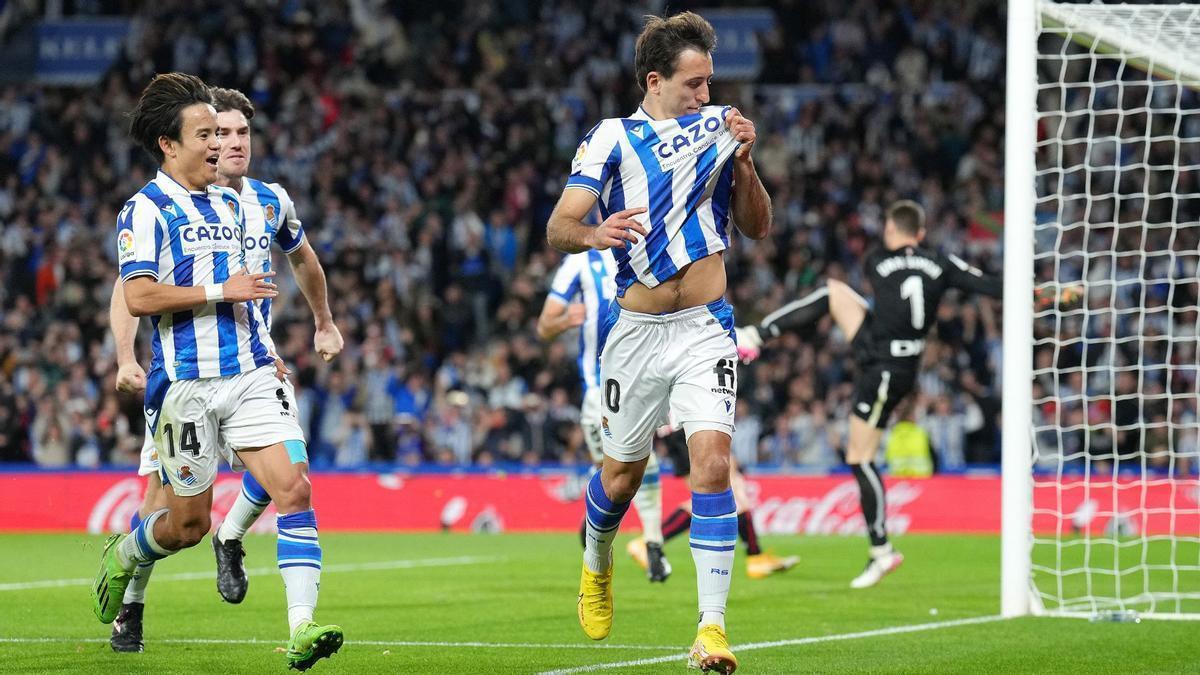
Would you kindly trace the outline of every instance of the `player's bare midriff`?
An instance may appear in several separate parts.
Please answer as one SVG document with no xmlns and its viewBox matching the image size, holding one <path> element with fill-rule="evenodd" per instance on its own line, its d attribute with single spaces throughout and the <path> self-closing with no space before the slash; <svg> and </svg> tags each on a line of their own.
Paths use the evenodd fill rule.
<svg viewBox="0 0 1200 675">
<path fill-rule="evenodd" d="M 631 311 L 650 314 L 669 313 L 707 304 L 720 298 L 725 294 L 727 280 L 722 251 L 718 252 L 689 264 L 654 288 L 650 288 L 639 282 L 632 284 L 618 301 L 621 307 Z"/>
</svg>

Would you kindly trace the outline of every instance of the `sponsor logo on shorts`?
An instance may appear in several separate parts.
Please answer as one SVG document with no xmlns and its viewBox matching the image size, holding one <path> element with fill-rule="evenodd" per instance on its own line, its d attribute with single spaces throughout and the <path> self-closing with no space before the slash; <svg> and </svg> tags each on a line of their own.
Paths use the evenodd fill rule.
<svg viewBox="0 0 1200 675">
<path fill-rule="evenodd" d="M 870 412 L 871 407 L 868 403 L 864 402 L 860 402 L 857 406 L 857 408 L 860 412 L 865 414 Z"/>
<path fill-rule="evenodd" d="M 196 476 L 192 473 L 190 468 L 188 465 L 184 465 L 179 469 L 177 474 L 179 479 L 184 485 L 191 486 L 197 482 Z"/>
</svg>

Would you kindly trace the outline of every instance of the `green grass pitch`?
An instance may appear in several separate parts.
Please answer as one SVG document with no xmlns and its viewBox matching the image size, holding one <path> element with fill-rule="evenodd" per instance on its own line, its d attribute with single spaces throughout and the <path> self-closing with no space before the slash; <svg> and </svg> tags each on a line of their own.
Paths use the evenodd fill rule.
<svg viewBox="0 0 1200 675">
<path fill-rule="evenodd" d="M 347 641 L 340 653 L 312 669 L 320 673 L 528 673 L 589 668 L 578 672 L 649 673 L 686 672 L 683 655 L 694 636 L 696 581 L 685 539 L 666 547 L 675 572 L 665 585 L 651 585 L 623 551 L 627 538 L 618 539 L 614 628 L 608 640 L 594 644 L 583 636 L 574 614 L 580 562 L 578 538 L 572 535 L 322 534 L 325 562 L 317 619 L 344 626 Z M 865 561 L 865 541 L 842 537 L 764 537 L 764 543 L 782 553 L 803 556 L 797 569 L 760 581 L 744 576 L 744 552 L 739 549 L 729 606 L 730 637 L 744 673 L 852 672 L 959 673 L 1059 672 L 1064 673 L 1197 672 L 1200 667 L 1200 630 L 1194 622 L 1091 623 L 1074 619 L 1029 618 L 940 625 L 948 622 L 993 616 L 998 612 L 999 542 L 995 537 L 909 535 L 896 540 L 907 559 L 904 566 L 875 589 L 851 591 L 847 584 Z M 274 537 L 251 535 L 247 541 L 250 588 L 246 602 L 234 607 L 220 602 L 212 577 L 212 552 L 208 541 L 157 565 L 147 596 L 145 654 L 114 654 L 107 644 L 109 629 L 91 614 L 87 583 L 95 573 L 101 537 L 77 535 L 0 535 L 0 671 L 30 673 L 284 673 L 285 615 L 282 584 L 274 568 Z M 924 626 L 911 632 L 884 632 Z"/>
</svg>

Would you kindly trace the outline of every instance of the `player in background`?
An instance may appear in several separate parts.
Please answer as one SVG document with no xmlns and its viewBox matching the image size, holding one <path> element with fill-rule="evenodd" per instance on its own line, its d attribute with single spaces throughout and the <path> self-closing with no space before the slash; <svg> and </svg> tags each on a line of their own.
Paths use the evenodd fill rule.
<svg viewBox="0 0 1200 675">
<path fill-rule="evenodd" d="M 317 598 L 322 557 L 304 464 L 306 452 L 291 385 L 277 380 L 273 345 L 256 301 L 277 295 L 270 273 L 246 273 L 243 253 L 245 222 L 237 192 L 214 185 L 221 148 L 211 90 L 195 76 L 171 73 L 156 76 L 143 92 L 131 116 L 130 135 L 161 165 L 157 175 L 127 202 L 118 217 L 118 258 L 126 307 L 132 315 L 153 317 L 152 366 L 146 379 L 145 414 L 158 452 L 166 506 L 146 516 L 129 535 L 112 535 L 105 544 L 92 594 L 94 613 L 104 624 L 114 621 L 133 572 L 140 563 L 157 560 L 197 544 L 210 529 L 212 489 L 220 453 L 237 469 L 244 465 L 262 479 L 279 510 L 277 555 L 287 600 L 290 637 L 286 658 L 289 667 L 303 670 L 338 650 L 344 638 L 339 626 L 320 626 L 312 620 Z"/>
<path fill-rule="evenodd" d="M 246 222 L 244 245 L 247 269 L 271 272 L 270 243 L 274 240 L 288 256 L 294 276 L 313 313 L 316 324 L 314 345 L 319 355 L 328 362 L 341 352 L 343 341 L 329 311 L 324 271 L 307 239 L 288 194 L 277 184 L 269 184 L 246 177 L 252 152 L 249 121 L 254 115 L 254 105 L 239 91 L 213 87 L 212 91 L 217 112 L 217 134 L 222 143 L 215 184 L 238 191 Z M 227 602 L 240 603 L 244 597 L 249 583 L 243 565 L 241 538 L 266 507 L 271 498 L 250 471 L 242 473 L 242 489 L 212 541 L 217 561 L 217 588 Z M 114 334 L 118 362 L 117 391 L 136 394 L 145 389 L 145 374 L 135 357 L 134 344 L 139 320 L 126 310 L 119 277 L 110 304 L 110 325 Z M 144 595 L 155 562 L 140 563 L 126 590 L 121 610 L 114 622 L 110 645 L 118 652 L 140 652 L 143 648 Z M 142 451 L 139 475 L 149 476 L 143 503 L 131 519 L 131 532 L 144 517 L 166 506 L 153 437 L 148 432 Z M 269 334 L 271 326 L 270 297 L 258 302 Z"/>
<path fill-rule="evenodd" d="M 732 456 L 730 482 L 738 509 L 737 514 L 738 536 L 746 547 L 747 556 L 746 567 L 747 576 L 752 579 L 759 579 L 793 568 L 799 561 L 799 556 L 777 556 L 761 549 L 754 523 L 751 502 L 746 490 L 744 477 Z M 667 426 L 659 431 L 673 465 L 673 472 L 678 477 L 687 479 L 691 470 L 686 441 L 682 430 Z M 692 508 L 690 501 L 685 501 L 663 520 L 662 531 L 663 541 L 667 542 L 691 528 Z"/>
<path fill-rule="evenodd" d="M 579 327 L 579 367 L 584 393 L 580 422 L 588 450 L 597 471 L 603 460 L 601 433 L 601 396 L 598 350 L 600 336 L 599 331 L 608 313 L 608 307 L 615 295 L 615 263 L 609 251 L 590 250 L 565 256 L 554 275 L 537 324 L 538 336 L 545 341 L 551 341 L 569 329 Z M 642 485 L 632 500 L 643 525 L 643 537 L 631 542 L 630 553 L 646 571 L 650 582 L 664 582 L 672 570 L 663 553 L 661 490 L 657 457 L 652 452 L 649 456 Z M 582 522 L 582 539 L 586 543 L 586 522 Z"/>
<path fill-rule="evenodd" d="M 892 411 L 914 388 L 927 333 L 936 316 L 938 304 L 946 290 L 954 288 L 998 298 L 1002 295 L 1002 278 L 984 273 L 952 255 L 947 256 L 921 246 L 926 233 L 923 207 L 910 200 L 900 200 L 888 208 L 883 235 L 883 246 L 867 256 L 864 265 L 875 298 L 871 311 L 866 300 L 841 281 L 827 280 L 824 286 L 768 315 L 758 325 L 738 328 L 743 361 L 756 359 L 764 341 L 814 324 L 828 312 L 846 339 L 851 341 L 853 357 L 858 366 L 846 457 L 860 489 L 860 503 L 870 542 L 870 557 L 862 573 L 851 581 L 851 588 L 870 588 L 903 563 L 903 556 L 891 546 L 887 534 L 884 484 L 872 463 Z"/>
<path fill-rule="evenodd" d="M 651 16 L 636 41 L 634 62 L 638 84 L 646 96 L 630 117 L 605 119 L 583 137 L 565 187 L 546 228 L 550 245 L 567 253 L 612 249 L 617 266 L 617 294 L 601 332 L 602 435 L 605 459 L 586 490 L 587 537 L 577 609 L 582 629 L 591 639 L 607 638 L 613 621 L 612 544 L 622 518 L 639 487 L 657 429 L 674 410 L 689 444 L 693 512 L 691 549 L 697 572 L 699 623 L 688 666 L 729 673 L 738 665 L 728 645 L 724 620 L 736 539 L 736 505 L 730 486 L 730 444 L 733 431 L 737 357 L 732 307 L 725 301 L 726 279 L 722 253 L 729 244 L 729 220 L 753 240 L 765 237 L 771 229 L 771 201 L 757 174 L 751 153 L 756 137 L 754 125 L 735 108 L 708 105 L 715 32 L 707 20 L 687 11 L 667 19 Z M 604 220 L 598 227 L 583 222 L 598 200 Z"/>
</svg>

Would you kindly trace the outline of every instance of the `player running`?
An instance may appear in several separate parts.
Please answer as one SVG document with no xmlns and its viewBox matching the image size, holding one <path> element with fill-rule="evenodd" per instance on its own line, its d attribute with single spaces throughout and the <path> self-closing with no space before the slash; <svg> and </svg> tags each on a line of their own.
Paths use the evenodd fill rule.
<svg viewBox="0 0 1200 675">
<path fill-rule="evenodd" d="M 600 330 L 608 314 L 608 307 L 615 295 L 615 263 L 609 251 L 590 250 L 565 256 L 554 276 L 537 324 L 538 336 L 545 341 L 551 341 L 569 329 L 579 327 L 579 366 L 584 392 L 580 423 L 584 433 L 584 439 L 596 469 L 600 467 L 603 457 L 601 434 L 601 398 L 598 351 Z M 663 552 L 661 491 L 657 458 L 652 451 L 648 457 L 643 483 L 632 500 L 643 525 L 643 534 L 636 558 L 651 582 L 664 582 L 670 574 L 671 567 Z M 580 525 L 582 538 L 586 543 L 586 521 Z M 582 302 L 573 302 L 578 297 Z"/>
<path fill-rule="evenodd" d="M 605 456 L 601 470 L 589 482 L 586 497 L 587 535 L 577 612 L 585 634 L 596 640 L 608 637 L 613 617 L 611 548 L 620 522 L 640 484 L 656 430 L 674 409 L 687 437 L 692 463 L 692 554 L 696 566 L 700 615 L 698 634 L 689 655 L 690 667 L 731 673 L 738 665 L 726 639 L 724 619 L 737 531 L 736 506 L 729 479 L 730 445 L 733 431 L 737 357 L 732 307 L 725 301 L 726 277 L 721 252 L 729 246 L 729 218 L 751 239 L 765 238 L 771 227 L 770 199 L 757 174 L 751 153 L 756 137 L 754 125 L 735 108 L 708 105 L 715 32 L 707 20 L 687 11 L 669 18 L 649 17 L 635 47 L 635 68 L 644 101 L 630 117 L 603 120 L 582 139 L 564 190 L 547 226 L 549 244 L 566 252 L 612 249 L 617 266 L 616 295 L 601 331 L 602 440 Z M 597 227 L 582 222 L 598 199 L 604 221 Z"/>
<path fill-rule="evenodd" d="M 131 135 L 161 166 L 156 176 L 128 201 L 118 217 L 118 257 L 126 307 L 133 316 L 150 316 L 154 325 L 152 366 L 146 380 L 145 415 L 159 455 L 166 507 L 149 514 L 129 535 L 112 535 L 105 544 L 92 595 L 94 613 L 104 624 L 114 621 L 135 568 L 197 544 L 208 531 L 218 452 L 233 464 L 243 464 L 262 479 L 278 510 L 278 564 L 284 580 L 291 637 L 286 657 L 289 667 L 304 670 L 340 649 L 344 636 L 339 626 L 320 626 L 312 620 L 318 593 L 322 557 L 304 464 L 306 452 L 291 385 L 277 380 L 273 347 L 256 301 L 277 295 L 270 273 L 246 273 L 243 253 L 245 222 L 237 192 L 214 185 L 221 148 L 211 90 L 195 76 L 173 73 L 156 76 L 143 92 L 131 116 Z"/>
<path fill-rule="evenodd" d="M 238 191 L 246 222 L 244 245 L 247 268 L 271 272 L 270 242 L 274 240 L 287 255 L 298 284 L 312 310 L 316 324 L 314 344 L 317 352 L 328 362 L 342 350 L 343 341 L 328 308 L 324 270 L 307 240 L 288 194 L 277 184 L 269 184 L 246 177 L 251 157 L 251 136 L 248 121 L 256 114 L 253 105 L 240 91 L 213 87 L 212 91 L 217 112 L 217 135 L 222 140 L 215 184 Z M 250 471 L 242 473 L 242 490 L 212 540 L 217 562 L 217 588 L 227 602 L 240 603 L 244 597 L 249 583 L 243 565 L 241 538 L 270 502 L 270 497 Z M 134 348 L 138 319 L 127 312 L 119 277 L 110 303 L 110 322 L 114 335 L 118 361 L 117 390 L 136 394 L 145 389 L 145 374 L 137 361 Z M 139 564 L 126 590 L 121 610 L 113 624 L 110 646 L 117 652 L 142 652 L 144 597 L 154 561 Z M 160 478 L 148 479 L 144 502 L 131 519 L 131 532 L 141 519 L 166 505 Z M 158 475 L 159 463 L 152 434 L 146 434 L 138 475 Z M 258 302 L 269 334 L 271 325 L 270 297 Z"/>
<path fill-rule="evenodd" d="M 852 588 L 869 588 L 900 566 L 904 558 L 887 540 L 885 488 L 873 461 L 890 415 L 900 401 L 911 392 L 915 384 L 926 335 L 936 315 L 939 302 L 947 289 L 955 288 L 999 298 L 1002 294 L 1002 278 L 985 274 L 953 255 L 947 256 L 920 246 L 925 236 L 925 214 L 920 204 L 904 199 L 888 208 L 883 235 L 883 247 L 872 252 L 865 260 L 865 271 L 875 295 L 873 309 L 868 311 L 868 302 L 845 284 L 832 279 L 816 291 L 771 313 L 757 325 L 737 329 L 745 361 L 756 359 L 764 340 L 812 325 L 828 312 L 851 344 L 858 367 L 846 457 L 860 489 L 860 503 L 871 545 L 869 559 L 862 573 L 850 582 Z"/>
</svg>

